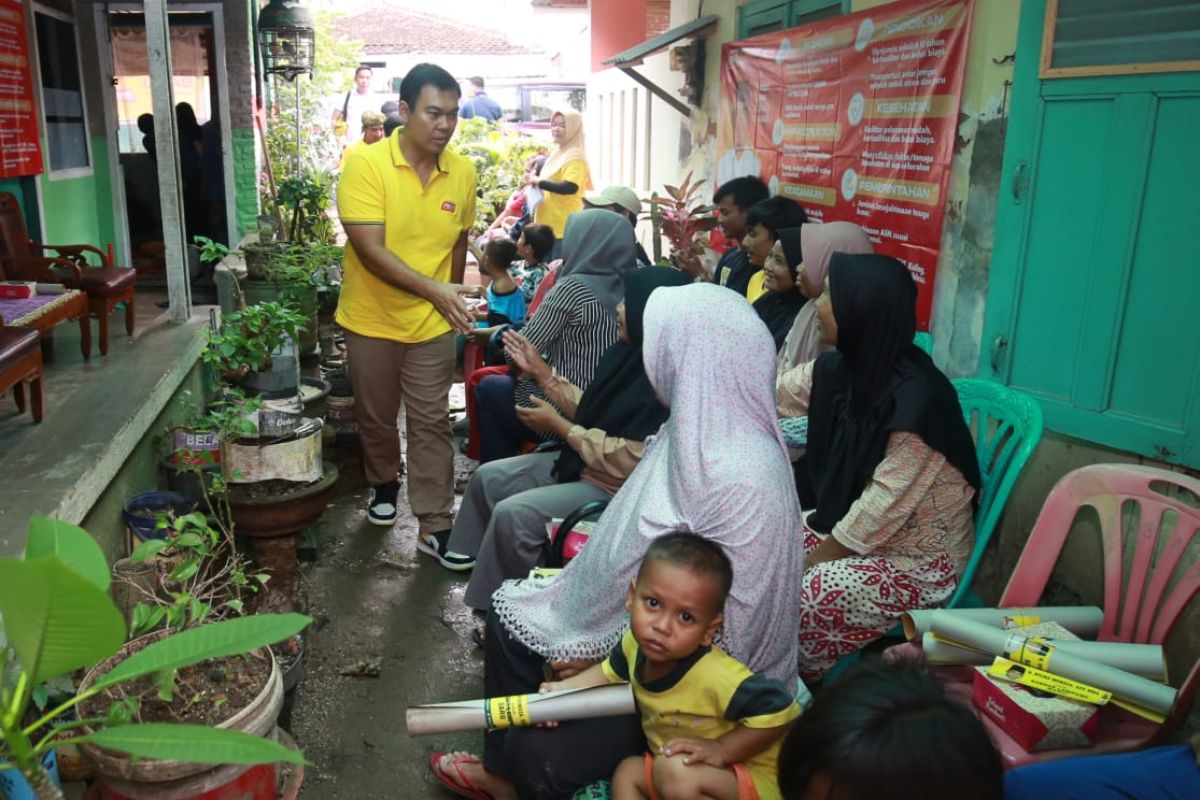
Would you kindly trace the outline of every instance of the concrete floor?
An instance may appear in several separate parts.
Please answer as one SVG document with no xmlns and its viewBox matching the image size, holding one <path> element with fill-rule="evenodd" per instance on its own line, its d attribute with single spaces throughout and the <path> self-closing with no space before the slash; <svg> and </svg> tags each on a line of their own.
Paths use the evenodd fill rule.
<svg viewBox="0 0 1200 800">
<path fill-rule="evenodd" d="M 399 523 L 389 531 L 368 525 L 364 516 L 367 494 L 357 453 L 328 448 L 325 457 L 336 462 L 343 475 L 327 510 L 315 530 L 316 558 L 301 567 L 313 623 L 306 640 L 305 675 L 294 693 L 291 731 L 310 762 L 300 796 L 306 800 L 385 800 L 449 796 L 429 773 L 426 760 L 433 750 L 466 748 L 477 750 L 482 738 L 478 733 L 412 739 L 405 731 L 405 708 L 411 704 L 481 697 L 483 656 L 468 637 L 474 619 L 461 601 L 465 580 L 415 550 L 416 523 L 402 487 Z M 339 674 L 358 663 L 379 658 L 379 677 L 352 677 Z M 458 455 L 455 472 L 462 475 L 473 463 Z"/>
</svg>

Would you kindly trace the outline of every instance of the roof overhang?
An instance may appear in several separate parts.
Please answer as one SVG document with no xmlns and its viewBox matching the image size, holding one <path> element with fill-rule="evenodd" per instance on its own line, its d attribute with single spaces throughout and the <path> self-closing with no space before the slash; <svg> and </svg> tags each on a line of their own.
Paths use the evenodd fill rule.
<svg viewBox="0 0 1200 800">
<path fill-rule="evenodd" d="M 604 65 L 619 68 L 652 93 L 685 116 L 690 116 L 690 109 L 686 104 L 633 68 L 643 63 L 646 58 L 657 53 L 686 38 L 707 34 L 721 20 L 718 14 L 709 14 L 670 29 L 638 45 L 628 49 L 603 61 Z"/>
</svg>

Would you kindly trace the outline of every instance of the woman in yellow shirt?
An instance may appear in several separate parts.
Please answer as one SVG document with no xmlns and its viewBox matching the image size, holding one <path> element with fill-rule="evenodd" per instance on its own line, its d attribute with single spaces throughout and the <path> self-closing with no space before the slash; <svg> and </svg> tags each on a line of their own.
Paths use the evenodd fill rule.
<svg viewBox="0 0 1200 800">
<path fill-rule="evenodd" d="M 557 240 L 562 240 L 567 217 L 572 213 L 581 209 L 585 190 L 592 187 L 585 155 L 582 116 L 575 110 L 558 110 L 551 117 L 550 129 L 555 148 L 549 155 L 538 176 L 531 180 L 530 184 L 543 192 L 544 196 L 535 209 L 534 223 L 549 225 L 554 231 Z"/>
</svg>

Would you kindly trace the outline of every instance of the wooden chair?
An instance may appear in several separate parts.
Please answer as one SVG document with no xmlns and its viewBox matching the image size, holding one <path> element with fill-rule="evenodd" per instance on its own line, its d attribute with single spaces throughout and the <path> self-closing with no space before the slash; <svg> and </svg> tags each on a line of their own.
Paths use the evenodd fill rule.
<svg viewBox="0 0 1200 800">
<path fill-rule="evenodd" d="M 134 329 L 136 270 L 113 267 L 107 254 L 98 248 L 90 245 L 50 245 L 35 243 L 29 239 L 20 208 L 13 193 L 0 192 L 0 275 L 12 280 L 55 282 L 84 291 L 88 298 L 89 314 L 99 320 L 100 353 L 106 356 L 108 349 L 108 319 L 117 303 L 125 303 L 125 327 L 128 335 L 133 336 Z M 101 266 L 89 264 L 86 253 L 96 255 Z"/>
<path fill-rule="evenodd" d="M 4 325 L 4 320 L 0 316 L 0 395 L 12 388 L 18 410 L 23 413 L 26 405 L 24 388 L 27 383 L 30 389 L 30 404 L 34 423 L 42 422 L 44 402 L 44 370 L 38 331 L 28 328 Z"/>
</svg>

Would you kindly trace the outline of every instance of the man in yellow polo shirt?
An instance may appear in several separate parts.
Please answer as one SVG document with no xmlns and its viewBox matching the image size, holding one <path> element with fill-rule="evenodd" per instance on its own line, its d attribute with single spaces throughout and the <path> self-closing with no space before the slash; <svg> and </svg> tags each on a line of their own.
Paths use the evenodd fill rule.
<svg viewBox="0 0 1200 800">
<path fill-rule="evenodd" d="M 348 237 L 343 284 L 336 319 L 346 331 L 349 376 L 355 396 L 367 480 L 372 486 L 367 515 L 372 524 L 389 527 L 397 520 L 398 478 L 401 456 L 397 420 L 402 401 L 406 412 L 409 463 L 408 499 L 419 522 L 418 547 L 437 556 L 443 550 L 452 522 L 453 486 L 453 445 L 448 414 L 448 395 L 454 367 L 454 332 L 466 333 L 474 323 L 461 296 L 478 292 L 462 286 L 469 229 L 474 219 L 476 176 L 472 162 L 446 147 L 457 124 L 460 90 L 455 78 L 435 64 L 418 64 L 402 79 L 399 110 L 406 123 L 383 142 L 355 151 L 347 161 L 338 189 L 338 212 Z"/>
</svg>

